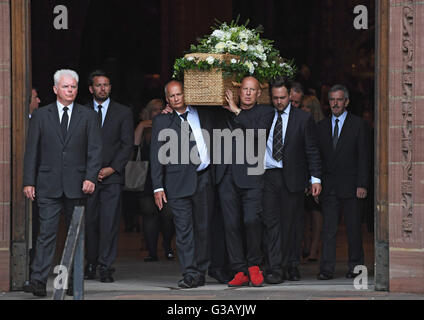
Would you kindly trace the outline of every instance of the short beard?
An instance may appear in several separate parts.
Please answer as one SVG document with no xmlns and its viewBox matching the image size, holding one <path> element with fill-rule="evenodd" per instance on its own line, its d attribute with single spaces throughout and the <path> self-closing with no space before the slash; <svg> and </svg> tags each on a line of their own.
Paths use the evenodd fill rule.
<svg viewBox="0 0 424 320">
<path fill-rule="evenodd" d="M 96 96 L 98 95 L 93 95 L 96 101 L 101 102 L 102 102 L 106 101 L 109 97 L 109 95 L 108 95 L 104 98 Z"/>
</svg>

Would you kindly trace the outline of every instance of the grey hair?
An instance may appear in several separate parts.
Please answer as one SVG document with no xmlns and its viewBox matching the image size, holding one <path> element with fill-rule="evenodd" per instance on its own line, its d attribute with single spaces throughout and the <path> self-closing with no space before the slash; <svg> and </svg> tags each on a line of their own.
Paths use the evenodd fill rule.
<svg viewBox="0 0 424 320">
<path fill-rule="evenodd" d="M 76 80 L 77 84 L 79 82 L 79 78 L 78 74 L 74 71 L 69 69 L 62 69 L 57 71 L 56 71 L 54 75 L 54 84 L 57 85 L 62 77 L 65 76 L 69 76 Z"/>
<path fill-rule="evenodd" d="M 336 84 L 329 90 L 328 95 L 329 100 L 330 98 L 330 94 L 337 91 L 343 91 L 345 100 L 346 99 L 349 99 L 349 94 L 348 90 L 345 86 L 340 84 Z"/>
<path fill-rule="evenodd" d="M 184 91 L 184 87 L 182 82 L 177 80 L 172 80 L 168 82 L 164 87 L 165 98 L 166 97 L 168 97 L 168 94 L 167 89 L 169 84 L 174 83 L 179 83 Z"/>
</svg>

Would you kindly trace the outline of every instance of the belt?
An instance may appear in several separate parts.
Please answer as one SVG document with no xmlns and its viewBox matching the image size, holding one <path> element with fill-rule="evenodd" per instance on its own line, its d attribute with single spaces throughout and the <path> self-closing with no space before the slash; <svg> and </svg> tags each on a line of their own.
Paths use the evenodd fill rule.
<svg viewBox="0 0 424 320">
<path fill-rule="evenodd" d="M 209 171 L 209 170 L 211 166 L 209 164 L 206 168 L 199 171 L 197 171 L 197 175 L 200 176 L 204 174 L 205 172 Z"/>
</svg>

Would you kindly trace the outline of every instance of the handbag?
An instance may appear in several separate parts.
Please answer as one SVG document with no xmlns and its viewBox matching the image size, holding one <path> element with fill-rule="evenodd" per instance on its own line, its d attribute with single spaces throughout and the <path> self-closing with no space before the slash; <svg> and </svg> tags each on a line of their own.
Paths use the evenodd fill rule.
<svg viewBox="0 0 424 320">
<path fill-rule="evenodd" d="M 140 192 L 144 191 L 145 184 L 148 172 L 149 161 L 141 161 L 140 146 L 136 149 L 138 149 L 136 160 L 132 160 L 128 162 L 125 168 L 125 181 L 124 190 L 127 191 Z"/>
</svg>

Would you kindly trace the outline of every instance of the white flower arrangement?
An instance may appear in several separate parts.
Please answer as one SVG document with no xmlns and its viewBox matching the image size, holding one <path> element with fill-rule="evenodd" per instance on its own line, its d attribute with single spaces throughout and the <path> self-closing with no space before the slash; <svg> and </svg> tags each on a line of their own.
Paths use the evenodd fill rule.
<svg viewBox="0 0 424 320">
<path fill-rule="evenodd" d="M 239 82 L 245 75 L 252 75 L 262 82 L 267 82 L 278 77 L 282 77 L 292 78 L 296 71 L 293 61 L 288 61 L 282 58 L 279 53 L 273 46 L 273 41 L 259 37 L 262 32 L 262 26 L 255 29 L 247 29 L 248 22 L 238 27 L 237 23 L 238 19 L 230 24 L 222 23 L 209 35 L 200 40 L 198 46 L 192 45 L 189 52 L 194 53 L 232 54 L 241 57 L 238 59 L 231 59 L 230 63 L 223 62 L 210 56 L 204 62 L 191 56 L 187 58 L 181 58 L 177 59 L 174 65 L 174 77 L 181 79 L 185 70 L 189 69 L 208 70 L 212 68 L 221 68 L 227 75 L 234 74 Z"/>
</svg>

